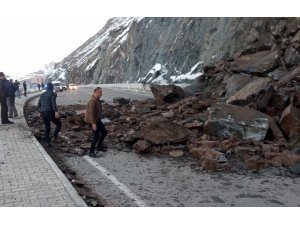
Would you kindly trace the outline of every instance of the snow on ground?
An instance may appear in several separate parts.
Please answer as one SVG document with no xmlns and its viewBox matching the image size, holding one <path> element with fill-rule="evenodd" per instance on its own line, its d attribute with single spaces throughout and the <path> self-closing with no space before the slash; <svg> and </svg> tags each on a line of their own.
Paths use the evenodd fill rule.
<svg viewBox="0 0 300 225">
<path fill-rule="evenodd" d="M 175 82 L 180 83 L 181 81 L 188 80 L 193 80 L 202 75 L 204 74 L 201 72 L 193 73 L 198 67 L 199 65 L 203 64 L 203 62 L 199 62 L 195 64 L 188 73 L 179 75 L 180 76 L 171 76 L 170 78 L 172 81 L 173 84 Z"/>
</svg>

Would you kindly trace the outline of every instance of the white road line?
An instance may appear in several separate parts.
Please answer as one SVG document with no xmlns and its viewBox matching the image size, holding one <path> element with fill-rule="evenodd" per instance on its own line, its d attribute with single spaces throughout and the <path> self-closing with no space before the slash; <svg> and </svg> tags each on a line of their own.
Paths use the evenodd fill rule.
<svg viewBox="0 0 300 225">
<path fill-rule="evenodd" d="M 122 183 L 105 168 L 102 166 L 97 162 L 88 156 L 84 156 L 82 157 L 97 169 L 108 179 L 115 184 L 118 188 L 124 192 L 126 196 L 134 200 L 136 204 L 140 207 L 145 207 L 147 206 L 145 202 L 144 202 L 127 187 Z"/>
</svg>

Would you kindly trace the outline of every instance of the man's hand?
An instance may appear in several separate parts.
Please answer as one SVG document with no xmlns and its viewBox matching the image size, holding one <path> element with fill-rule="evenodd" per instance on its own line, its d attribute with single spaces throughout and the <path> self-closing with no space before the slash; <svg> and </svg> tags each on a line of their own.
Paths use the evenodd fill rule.
<svg viewBox="0 0 300 225">
<path fill-rule="evenodd" d="M 39 112 L 39 117 L 42 118 L 42 114 L 43 113 Z"/>
<path fill-rule="evenodd" d="M 92 130 L 95 131 L 97 130 L 97 128 L 96 124 L 92 124 Z"/>
<path fill-rule="evenodd" d="M 59 118 L 59 113 L 57 112 L 55 112 L 55 118 L 59 119 L 57 118 Z"/>
</svg>

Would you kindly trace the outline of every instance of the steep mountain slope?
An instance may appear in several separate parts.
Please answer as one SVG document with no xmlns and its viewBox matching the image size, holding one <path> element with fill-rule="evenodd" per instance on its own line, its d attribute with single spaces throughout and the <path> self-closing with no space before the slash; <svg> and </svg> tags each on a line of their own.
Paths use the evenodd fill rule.
<svg viewBox="0 0 300 225">
<path fill-rule="evenodd" d="M 67 82 L 73 82 L 78 84 L 91 83 L 99 83 L 152 82 L 156 83 L 179 82 L 189 79 L 194 79 L 201 75 L 203 66 L 212 64 L 222 58 L 229 58 L 251 49 L 264 50 L 271 49 L 274 43 L 274 36 L 279 35 L 286 30 L 287 26 L 297 27 L 298 19 L 292 18 L 159 18 L 113 18 L 94 36 L 59 63 L 49 74 L 48 78 L 54 80 L 65 75 Z"/>
</svg>

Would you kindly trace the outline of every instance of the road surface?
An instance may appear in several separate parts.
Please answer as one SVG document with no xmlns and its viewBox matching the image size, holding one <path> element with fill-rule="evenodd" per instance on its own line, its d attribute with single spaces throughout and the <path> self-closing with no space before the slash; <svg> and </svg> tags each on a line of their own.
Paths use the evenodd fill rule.
<svg viewBox="0 0 300 225">
<path fill-rule="evenodd" d="M 253 173 L 241 174 L 224 172 L 210 173 L 200 171 L 196 161 L 192 158 L 183 158 L 175 159 L 168 156 L 159 157 L 151 155 L 139 155 L 131 151 L 118 151 L 114 149 L 108 149 L 106 153 L 101 153 L 101 157 L 96 159 L 85 156 L 81 157 L 77 156 L 67 157 L 65 162 L 89 183 L 106 201 L 115 206 L 195 206 L 199 207 L 214 206 L 300 206 L 300 181 L 299 177 L 290 177 L 286 171 L 275 168 L 266 168 L 260 173 Z M 60 105 L 65 105 L 77 103 L 82 104 L 86 104 L 92 92 L 93 87 L 79 87 L 78 91 L 65 91 L 58 94 L 57 103 Z M 140 100 L 151 97 L 151 95 L 137 92 L 132 92 L 103 88 L 103 99 L 107 101 L 112 102 L 113 97 L 122 97 Z"/>
</svg>

